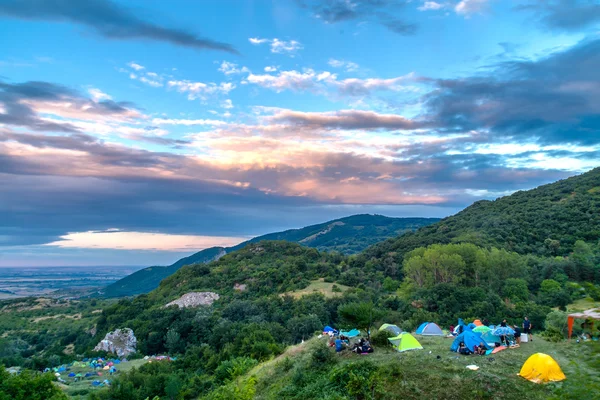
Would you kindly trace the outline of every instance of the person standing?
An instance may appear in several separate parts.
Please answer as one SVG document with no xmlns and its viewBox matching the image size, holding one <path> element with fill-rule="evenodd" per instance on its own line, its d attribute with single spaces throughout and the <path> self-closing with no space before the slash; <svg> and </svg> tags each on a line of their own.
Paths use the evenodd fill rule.
<svg viewBox="0 0 600 400">
<path fill-rule="evenodd" d="M 532 331 L 532 326 L 531 322 L 526 315 L 524 318 L 524 320 L 522 325 L 523 329 L 523 333 L 528 334 L 528 339 L 529 341 L 533 341 L 532 336 L 531 329 Z"/>
<path fill-rule="evenodd" d="M 520 336 L 521 338 L 521 329 L 516 325 L 515 324 L 513 328 L 515 332 L 514 335 L 514 336 L 516 343 L 520 345 L 521 341 Z"/>
</svg>

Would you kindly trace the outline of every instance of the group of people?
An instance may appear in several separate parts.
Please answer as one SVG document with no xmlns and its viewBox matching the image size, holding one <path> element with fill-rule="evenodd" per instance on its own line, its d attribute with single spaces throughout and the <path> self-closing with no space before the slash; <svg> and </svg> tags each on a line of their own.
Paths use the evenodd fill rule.
<svg viewBox="0 0 600 400">
<path fill-rule="evenodd" d="M 332 347 L 335 346 L 336 352 L 340 352 L 344 350 L 349 349 L 353 352 L 359 354 L 371 353 L 374 351 L 368 339 L 362 338 L 351 346 L 349 338 L 343 335 L 341 335 L 336 338 L 332 336 L 328 345 Z"/>
<path fill-rule="evenodd" d="M 476 354 L 477 355 L 486 355 L 487 349 L 483 342 L 482 342 L 478 345 L 473 346 L 472 350 L 467 347 L 463 341 L 459 346 L 457 352 L 464 355 Z"/>
</svg>

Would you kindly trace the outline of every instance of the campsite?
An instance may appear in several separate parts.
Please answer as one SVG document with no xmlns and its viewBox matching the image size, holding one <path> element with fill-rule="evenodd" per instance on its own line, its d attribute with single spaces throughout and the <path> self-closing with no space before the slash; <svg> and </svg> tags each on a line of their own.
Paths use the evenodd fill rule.
<svg viewBox="0 0 600 400">
<path fill-rule="evenodd" d="M 437 399 L 464 399 L 468 398 L 485 399 L 595 399 L 596 394 L 589 391 L 590 386 L 600 390 L 600 382 L 597 372 L 600 347 L 598 342 L 577 343 L 573 342 L 553 343 L 538 337 L 532 342 L 488 356 L 464 356 L 449 350 L 454 338 L 446 336 L 422 336 L 412 332 L 411 336 L 417 339 L 422 348 L 399 352 L 390 345 L 375 345 L 375 351 L 367 355 L 358 355 L 349 351 L 324 355 L 322 351 L 326 339 L 316 337 L 300 345 L 294 346 L 276 359 L 260 365 L 237 380 L 234 384 L 242 386 L 252 375 L 256 381 L 256 399 L 275 399 L 280 397 L 300 399 L 307 398 L 335 399 L 345 395 L 349 398 L 414 399 L 424 396 Z M 567 377 L 563 381 L 538 384 L 518 375 L 529 358 L 538 353 L 546 354 L 553 358 Z M 469 365 L 477 365 L 477 370 L 468 369 Z M 319 390 L 323 397 L 315 396 Z M 339 383 L 340 376 L 345 376 Z"/>
</svg>

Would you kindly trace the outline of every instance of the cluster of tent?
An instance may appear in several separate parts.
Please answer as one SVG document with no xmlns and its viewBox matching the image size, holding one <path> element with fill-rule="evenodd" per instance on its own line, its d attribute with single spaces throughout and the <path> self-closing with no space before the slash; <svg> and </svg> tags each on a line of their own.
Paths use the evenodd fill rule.
<svg viewBox="0 0 600 400">
<path fill-rule="evenodd" d="M 386 331 L 396 336 L 387 339 L 397 351 L 402 352 L 412 350 L 424 349 L 419 342 L 414 336 L 407 332 L 404 332 L 396 325 L 384 323 L 379 329 L 381 331 Z M 415 334 L 423 336 L 445 336 L 442 330 L 436 323 L 430 322 L 425 322 L 417 328 Z"/>
</svg>

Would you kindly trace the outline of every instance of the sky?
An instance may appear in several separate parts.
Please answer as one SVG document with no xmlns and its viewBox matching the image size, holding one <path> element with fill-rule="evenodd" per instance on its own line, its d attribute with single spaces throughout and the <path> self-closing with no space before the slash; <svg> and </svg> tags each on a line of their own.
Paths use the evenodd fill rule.
<svg viewBox="0 0 600 400">
<path fill-rule="evenodd" d="M 308 225 L 362 212 L 398 217 L 445 217 L 479 200 L 495 198 L 585 172 L 600 165 L 600 3 L 593 0 L 291 0 L 287 1 L 95 0 L 0 0 L 0 266 L 167 265 L 202 248 L 232 245 L 261 234 Z"/>
</svg>

